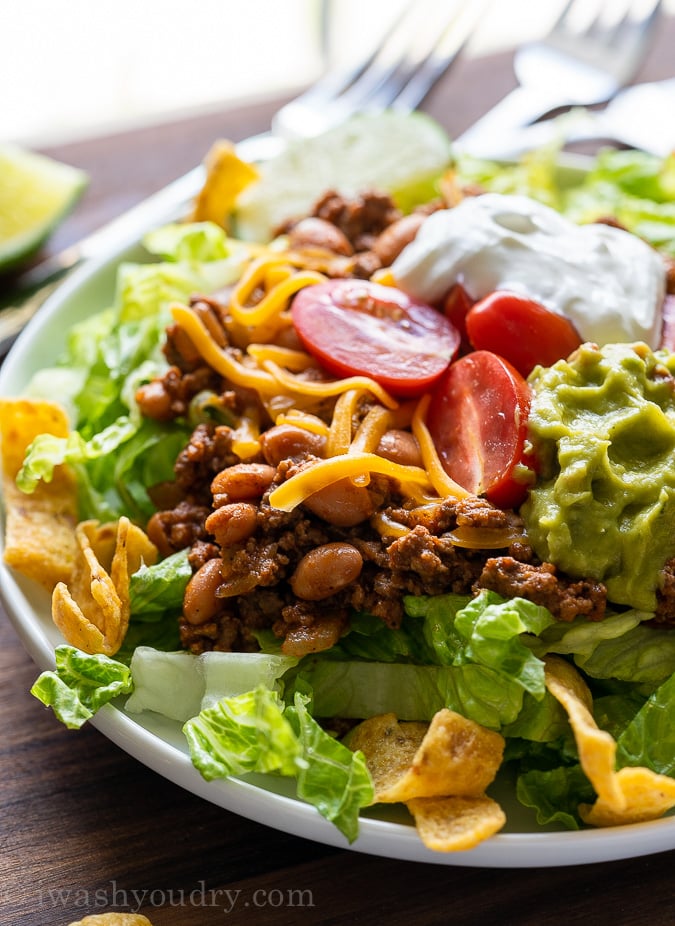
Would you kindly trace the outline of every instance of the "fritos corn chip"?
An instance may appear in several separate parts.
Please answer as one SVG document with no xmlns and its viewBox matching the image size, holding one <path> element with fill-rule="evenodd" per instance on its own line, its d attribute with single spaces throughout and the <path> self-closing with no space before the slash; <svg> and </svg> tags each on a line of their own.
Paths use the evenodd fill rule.
<svg viewBox="0 0 675 926">
<path fill-rule="evenodd" d="M 144 916 L 140 914 L 130 913 L 109 912 L 111 913 L 97 914 L 88 916 L 81 920 L 69 924 L 69 926 L 152 926 L 152 923 Z"/>
<path fill-rule="evenodd" d="M 205 161 L 207 173 L 206 180 L 195 201 L 192 220 L 197 222 L 210 221 L 222 226 L 226 225 L 227 218 L 234 208 L 238 195 L 251 183 L 258 178 L 258 173 L 254 167 L 238 157 L 231 142 L 219 139 L 211 148 Z"/>
<path fill-rule="evenodd" d="M 506 822 L 505 814 L 499 805 L 486 795 L 470 797 L 456 796 L 433 798 L 416 798 L 407 802 L 407 806 L 414 818 L 418 833 L 425 846 L 431 850 L 448 852 L 470 850 L 500 830 Z"/>
<path fill-rule="evenodd" d="M 349 740 L 350 749 L 359 749 L 363 752 L 373 779 L 378 803 L 404 802 L 414 798 L 452 795 L 475 796 L 482 794 L 495 777 L 503 756 L 504 740 L 500 735 L 483 727 L 455 712 L 445 709 L 436 713 L 430 724 L 405 722 L 399 723 L 394 714 L 381 715 L 359 725 Z"/>
<path fill-rule="evenodd" d="M 52 614 L 54 622 L 69 643 L 88 653 L 102 653 L 111 656 L 117 652 L 125 637 L 130 617 L 129 578 L 142 564 L 150 565 L 157 561 L 157 550 L 142 530 L 131 523 L 128 518 L 122 517 L 117 524 L 100 524 L 95 521 L 81 522 L 74 533 L 79 547 L 70 584 L 60 583 L 54 589 L 52 600 Z"/>
<path fill-rule="evenodd" d="M 569 663 L 557 657 L 545 657 L 546 686 L 567 712 L 577 745 L 581 765 L 599 797 L 593 805 L 580 805 L 579 812 L 584 822 L 596 826 L 611 826 L 657 819 L 675 805 L 675 779 L 642 767 L 624 767 L 616 772 L 616 742 L 610 734 L 598 728 L 591 713 L 592 701 L 591 694 L 577 670 Z"/>
<path fill-rule="evenodd" d="M 1 399 L 0 404 L 0 438 L 2 458 L 2 483 L 6 517 L 6 526 L 4 560 L 8 565 L 51 591 L 57 583 L 70 580 L 77 552 L 74 530 L 77 519 L 77 496 L 75 480 L 67 465 L 56 466 L 51 482 L 40 482 L 32 494 L 25 494 L 18 489 L 15 481 L 29 444 L 41 433 L 48 433 L 58 437 L 67 437 L 69 429 L 66 413 L 57 403 L 29 399 Z"/>
<path fill-rule="evenodd" d="M 447 708 L 435 714 L 430 724 L 413 722 L 399 723 L 394 714 L 381 715 L 364 721 L 349 734 L 346 743 L 353 751 L 362 750 L 374 784 L 376 803 L 406 803 L 415 819 L 419 834 L 426 846 L 439 851 L 454 851 L 471 848 L 504 826 L 505 816 L 501 808 L 484 793 L 498 771 L 503 756 L 504 738 Z"/>
</svg>

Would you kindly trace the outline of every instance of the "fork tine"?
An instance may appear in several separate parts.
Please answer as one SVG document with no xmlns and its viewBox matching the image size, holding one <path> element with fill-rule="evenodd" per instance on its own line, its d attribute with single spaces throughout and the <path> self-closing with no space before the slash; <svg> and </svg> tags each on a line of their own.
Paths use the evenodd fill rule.
<svg viewBox="0 0 675 926">
<path fill-rule="evenodd" d="M 400 111 L 412 111 L 421 103 L 439 79 L 451 66 L 470 40 L 489 0 L 475 0 L 469 4 L 460 4 L 460 8 L 448 18 L 444 28 L 439 32 L 435 29 L 431 43 L 419 49 L 417 55 L 410 54 L 400 68 L 399 89 L 391 80 L 387 93 L 381 93 L 369 104 L 382 107 L 390 106 Z"/>
<path fill-rule="evenodd" d="M 391 103 L 412 76 L 430 56 L 457 18 L 458 0 L 449 4 L 438 0 L 418 0 L 409 5 L 401 23 L 401 27 L 382 44 L 373 62 L 344 94 L 343 102 L 354 110 L 366 108 L 383 108 Z M 438 26 L 440 12 L 444 18 L 440 30 Z"/>
<path fill-rule="evenodd" d="M 355 66 L 340 70 L 330 70 L 316 80 L 312 86 L 294 99 L 292 103 L 307 103 L 313 105 L 322 102 L 326 103 L 344 93 L 366 73 L 376 66 L 377 61 L 381 57 L 383 48 L 396 41 L 399 34 L 404 34 L 406 23 L 411 11 L 409 4 L 392 22 L 377 45 L 367 57 Z"/>
<path fill-rule="evenodd" d="M 356 112 L 384 108 L 398 101 L 398 108 L 410 110 L 423 98 L 443 72 L 450 66 L 466 43 L 480 12 L 488 0 L 477 0 L 467 5 L 462 0 L 411 0 L 364 64 L 346 74 L 328 74 L 307 91 L 292 101 L 279 112 L 273 122 L 274 131 L 282 135 L 308 135 L 307 122 L 313 117 L 320 130 Z M 461 10 L 463 6 L 470 7 L 472 16 Z"/>
<path fill-rule="evenodd" d="M 633 41 L 636 33 L 641 31 L 646 40 L 661 12 L 662 0 L 631 0 L 628 5 L 623 15 L 616 26 L 616 44 L 628 44 Z"/>
</svg>

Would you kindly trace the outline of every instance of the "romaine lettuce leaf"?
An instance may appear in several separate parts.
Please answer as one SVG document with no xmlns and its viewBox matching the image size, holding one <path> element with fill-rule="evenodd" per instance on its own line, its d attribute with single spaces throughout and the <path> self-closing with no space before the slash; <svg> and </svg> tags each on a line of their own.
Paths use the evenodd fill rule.
<svg viewBox="0 0 675 926">
<path fill-rule="evenodd" d="M 675 675 L 673 675 L 656 690 L 625 727 L 617 741 L 617 766 L 644 766 L 658 773 L 675 777 L 675 727 L 672 720 L 675 715 Z"/>
<path fill-rule="evenodd" d="M 294 777 L 302 760 L 302 750 L 300 742 L 287 718 L 283 714 L 284 705 L 277 693 L 261 685 L 252 691 L 236 696 L 222 699 L 213 706 L 203 710 L 184 725 L 183 730 L 187 739 L 193 764 L 207 780 L 254 772 L 276 772 Z"/>
<path fill-rule="evenodd" d="M 516 789 L 517 798 L 525 806 L 535 810 L 538 825 L 558 824 L 570 829 L 579 829 L 580 823 L 577 806 L 581 803 L 593 803 L 595 796 L 593 788 L 579 765 L 572 765 L 546 770 L 531 769 L 518 777 Z"/>
<path fill-rule="evenodd" d="M 31 688 L 31 693 L 44 704 L 51 707 L 58 719 L 71 729 L 79 728 L 104 705 L 119 695 L 129 693 L 133 687 L 130 670 L 125 664 L 101 654 L 89 655 L 69 645 L 61 645 L 55 649 L 56 670 L 42 673 Z"/>
<path fill-rule="evenodd" d="M 361 807 L 373 801 L 373 787 L 362 753 L 354 753 L 323 730 L 307 710 L 307 694 L 297 692 L 292 706 L 286 707 L 277 694 L 262 685 L 251 691 L 234 697 L 224 698 L 186 723 L 184 729 L 193 763 L 207 780 L 252 772 L 272 772 L 297 778 L 297 793 L 300 798 L 315 806 L 324 817 L 334 823 L 352 842 L 358 834 L 358 814 Z"/>
<path fill-rule="evenodd" d="M 211 707 L 223 698 L 241 695 L 260 686 L 276 691 L 281 691 L 280 680 L 286 672 L 297 664 L 297 657 L 256 653 L 207 652 L 199 656 L 184 651 L 172 652 L 161 652 L 153 646 L 138 646 L 133 653 L 130 666 L 134 685 L 133 693 L 126 703 L 125 710 L 134 713 L 151 710 L 171 718 L 185 722 L 205 708 Z"/>
<path fill-rule="evenodd" d="M 519 685 L 536 698 L 543 698 L 545 690 L 543 662 L 520 640 L 521 634 L 539 634 L 555 621 L 548 609 L 521 598 L 505 600 L 493 592 L 484 590 L 458 613 L 455 622 L 455 628 L 467 642 L 455 660 L 455 664 L 476 663 L 499 671 L 506 679 Z"/>
<path fill-rule="evenodd" d="M 340 661 L 313 657 L 302 661 L 295 677 L 297 683 L 309 685 L 314 693 L 314 716 L 329 718 L 334 716 L 361 719 L 392 711 L 401 720 L 430 721 L 438 710 L 448 707 L 492 729 L 499 729 L 517 717 L 523 703 L 523 688 L 518 684 L 508 684 L 505 676 L 487 667 L 469 664 L 462 666 L 423 666 L 406 663 L 389 663 L 357 661 Z M 287 698 L 294 689 L 289 678 Z"/>
<path fill-rule="evenodd" d="M 188 560 L 188 550 L 186 549 L 171 555 L 151 566 L 141 565 L 140 569 L 130 577 L 129 592 L 131 612 L 134 617 L 146 615 L 155 615 L 169 610 L 182 608 L 185 589 L 192 575 L 192 569 Z"/>
<path fill-rule="evenodd" d="M 324 817 L 338 827 L 351 843 L 358 837 L 358 811 L 374 801 L 374 787 L 362 753 L 354 752 L 323 730 L 310 713 L 307 706 L 309 699 L 300 692 L 296 692 L 294 704 L 286 709 L 285 715 L 289 718 L 302 745 L 302 754 L 306 764 L 299 767 L 297 775 L 297 793 L 300 798 L 314 805 Z"/>
<path fill-rule="evenodd" d="M 143 245 L 147 251 L 168 261 L 189 261 L 210 262 L 227 258 L 230 252 L 226 234 L 224 229 L 212 222 L 194 222 L 192 223 L 175 223 L 163 226 L 146 234 L 143 239 Z"/>
</svg>

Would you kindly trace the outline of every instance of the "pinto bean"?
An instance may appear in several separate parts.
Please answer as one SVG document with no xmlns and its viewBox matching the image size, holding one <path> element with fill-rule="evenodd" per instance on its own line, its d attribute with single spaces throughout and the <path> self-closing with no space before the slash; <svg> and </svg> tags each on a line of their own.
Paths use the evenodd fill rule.
<svg viewBox="0 0 675 926">
<path fill-rule="evenodd" d="M 266 464 L 254 463 L 239 463 L 226 468 L 216 475 L 211 484 L 211 491 L 214 497 L 214 505 L 218 507 L 229 502 L 252 500 L 260 499 L 271 484 L 276 472 L 275 467 Z"/>
<path fill-rule="evenodd" d="M 156 379 L 139 387 L 135 396 L 141 412 L 145 416 L 157 421 L 169 421 L 174 418 L 173 401 L 162 380 Z"/>
<path fill-rule="evenodd" d="M 303 600 L 318 601 L 330 597 L 345 588 L 359 576 L 363 565 L 362 555 L 352 544 L 341 542 L 334 542 L 317 547 L 303 556 L 290 579 L 290 583 L 295 595 Z"/>
<path fill-rule="evenodd" d="M 255 531 L 257 524 L 257 507 L 249 502 L 235 502 L 218 507 L 206 520 L 205 527 L 208 532 L 214 535 L 219 546 L 225 548 L 246 541 Z"/>
<path fill-rule="evenodd" d="M 185 590 L 183 605 L 183 613 L 186 620 L 192 625 L 201 625 L 212 619 L 222 605 L 216 595 L 218 588 L 223 583 L 220 558 L 212 558 L 205 563 L 191 578 Z"/>
<path fill-rule="evenodd" d="M 321 248 L 345 256 L 349 256 L 354 253 L 352 246 L 347 238 L 341 230 L 331 223 L 323 219 L 315 217 L 307 217 L 298 222 L 291 230 L 289 234 L 289 243 L 291 248 Z"/>
<path fill-rule="evenodd" d="M 260 442 L 263 454 L 268 463 L 275 466 L 284 459 L 297 459 L 309 454 L 319 457 L 325 456 L 326 438 L 302 428 L 287 424 L 282 424 L 271 427 L 260 436 Z"/>
<path fill-rule="evenodd" d="M 405 216 L 388 226 L 378 237 L 374 243 L 372 249 L 381 261 L 383 266 L 390 266 L 406 246 L 414 240 L 426 216 L 420 213 L 412 213 Z"/>
<path fill-rule="evenodd" d="M 415 437 L 410 432 L 398 429 L 390 429 L 383 434 L 375 451 L 379 456 L 401 465 L 422 466 L 422 459 L 419 446 Z"/>
<path fill-rule="evenodd" d="M 375 507 L 367 488 L 354 485 L 349 478 L 344 478 L 310 495 L 304 502 L 304 506 L 326 522 L 339 527 L 350 527 L 360 523 L 372 516 Z"/>
</svg>

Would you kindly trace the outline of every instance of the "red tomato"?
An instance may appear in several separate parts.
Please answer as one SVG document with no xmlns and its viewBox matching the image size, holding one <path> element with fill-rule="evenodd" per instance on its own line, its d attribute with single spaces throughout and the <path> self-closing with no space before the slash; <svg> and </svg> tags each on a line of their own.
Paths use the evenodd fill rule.
<svg viewBox="0 0 675 926">
<path fill-rule="evenodd" d="M 303 288 L 294 298 L 291 309 L 294 326 L 303 345 L 328 371 L 338 376 L 367 375 L 393 394 L 400 396 L 417 396 L 428 390 L 440 377 L 457 351 L 460 339 L 457 331 L 443 315 L 431 306 L 414 301 L 398 289 L 362 280 L 339 279 Z"/>
<path fill-rule="evenodd" d="M 667 294 L 664 299 L 663 308 L 661 341 L 659 346 L 666 349 L 671 352 L 675 351 L 675 295 Z"/>
<path fill-rule="evenodd" d="M 443 313 L 459 332 L 460 336 L 460 354 L 467 353 L 471 348 L 466 329 L 466 317 L 475 302 L 469 295 L 465 288 L 459 283 L 455 283 L 448 292 L 443 304 Z"/>
<path fill-rule="evenodd" d="M 466 328 L 470 342 L 476 349 L 493 351 L 508 360 L 526 378 L 537 364 L 548 366 L 566 357 L 579 347 L 582 341 L 574 326 L 568 319 L 549 310 L 540 304 L 523 296 L 505 291 L 496 291 L 477 302 L 466 315 Z"/>
<path fill-rule="evenodd" d="M 525 498 L 527 486 L 515 476 L 518 464 L 527 465 L 524 450 L 530 404 L 530 389 L 522 376 L 503 358 L 489 351 L 476 351 L 465 356 L 450 366 L 434 391 L 427 416 L 427 424 L 443 467 L 454 480 L 469 491 L 485 496 L 494 504 L 502 508 L 517 507 Z"/>
</svg>

